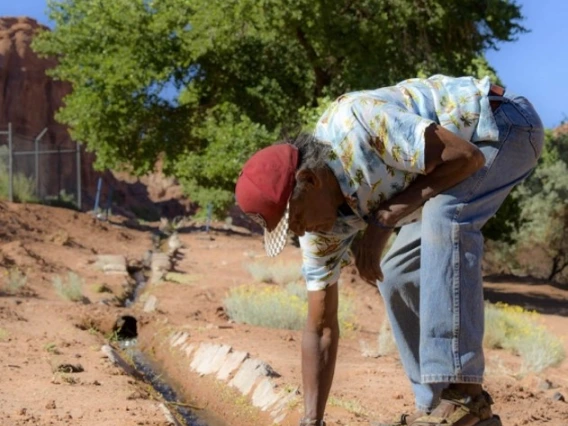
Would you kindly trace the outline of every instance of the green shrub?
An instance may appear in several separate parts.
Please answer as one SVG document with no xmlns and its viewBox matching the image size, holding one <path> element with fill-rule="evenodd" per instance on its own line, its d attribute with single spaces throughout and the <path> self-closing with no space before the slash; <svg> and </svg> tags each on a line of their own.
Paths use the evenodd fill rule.
<svg viewBox="0 0 568 426">
<path fill-rule="evenodd" d="M 522 372 L 539 372 L 549 367 L 556 366 L 562 362 L 566 356 L 562 341 L 537 322 L 538 313 L 524 310 L 520 307 L 499 303 L 495 305 L 487 304 L 485 311 L 485 329 L 484 346 L 491 348 L 499 348 L 511 350 L 522 358 Z"/>
<path fill-rule="evenodd" d="M 303 285 L 298 283 L 291 283 L 284 287 L 271 286 L 245 285 L 232 289 L 224 302 L 229 317 L 239 323 L 243 323 L 270 328 L 297 330 L 304 328 L 307 315 L 307 291 Z M 353 318 L 353 306 L 352 297 L 346 293 L 342 293 L 338 314 L 341 331 L 344 333 L 354 329 Z"/>
<path fill-rule="evenodd" d="M 45 198 L 41 203 L 47 205 L 55 207 L 65 208 L 78 211 L 79 210 L 76 202 L 74 194 L 68 194 L 65 190 L 61 190 L 59 196 L 49 196 Z"/>
<path fill-rule="evenodd" d="M 6 274 L 4 281 L 4 291 L 8 294 L 13 295 L 17 294 L 20 290 L 22 288 L 26 285 L 27 281 L 26 275 L 18 269 L 10 269 Z"/>
<path fill-rule="evenodd" d="M 15 202 L 25 202 L 23 203 L 37 202 L 37 199 L 35 195 L 35 188 L 36 186 L 35 179 L 27 177 L 27 176 L 21 173 L 14 173 L 13 180 L 13 198 Z M 9 196 L 9 171 L 7 162 L 8 160 L 8 151 L 6 147 L 0 147 L 0 199 L 8 200 Z"/>
<path fill-rule="evenodd" d="M 82 278 L 74 272 L 69 272 L 66 280 L 65 280 L 59 276 L 55 276 L 52 281 L 55 289 L 58 295 L 62 298 L 72 301 L 76 302 L 84 300 L 82 289 L 83 285 Z"/>
<path fill-rule="evenodd" d="M 270 283 L 274 283 L 282 285 L 298 281 L 302 278 L 301 265 L 294 263 L 280 263 L 256 262 L 254 263 L 246 264 L 245 268 L 257 282 Z"/>
</svg>

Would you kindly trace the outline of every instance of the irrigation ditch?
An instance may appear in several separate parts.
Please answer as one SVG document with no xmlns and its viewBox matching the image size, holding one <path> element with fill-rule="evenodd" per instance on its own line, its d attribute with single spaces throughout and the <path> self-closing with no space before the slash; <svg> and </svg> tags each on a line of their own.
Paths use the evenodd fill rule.
<svg viewBox="0 0 568 426">
<path fill-rule="evenodd" d="M 175 269 L 181 245 L 174 235 L 165 242 L 160 242 L 139 262 L 131 262 L 128 266 L 123 256 L 99 256 L 99 265 L 103 270 L 119 271 L 130 278 L 119 303 L 124 310 L 118 317 L 113 310 L 112 329 L 117 345 L 102 348 L 108 357 L 126 372 L 150 384 L 163 401 L 162 408 L 174 426 L 214 426 L 264 424 L 283 424 L 298 403 L 298 387 L 285 384 L 271 366 L 243 350 L 226 344 L 200 339 L 192 339 L 188 328 L 183 325 L 169 323 L 169 318 L 157 309 L 157 300 L 152 291 L 163 282 L 167 282 L 167 274 Z M 192 400 L 197 397 L 199 406 L 183 403 L 183 397 Z"/>
<path fill-rule="evenodd" d="M 130 313 L 118 317 L 113 327 L 113 335 L 114 345 L 104 345 L 101 350 L 112 362 L 127 374 L 151 386 L 158 398 L 162 400 L 160 407 L 168 423 L 175 426 L 224 426 L 224 423 L 206 421 L 203 417 L 214 417 L 211 413 L 204 412 L 197 414 L 201 409 L 185 402 L 182 396 L 169 381 L 162 366 L 141 349 L 138 339 L 138 319 Z M 163 253 L 148 251 L 145 259 L 133 266 L 129 266 L 125 268 L 134 285 L 129 285 L 121 299 L 120 307 L 131 308 L 136 304 L 147 285 L 148 280 L 158 280 L 171 265 L 173 258 L 180 255 L 176 248 L 170 253 Z M 146 273 L 150 271 L 150 277 Z"/>
</svg>

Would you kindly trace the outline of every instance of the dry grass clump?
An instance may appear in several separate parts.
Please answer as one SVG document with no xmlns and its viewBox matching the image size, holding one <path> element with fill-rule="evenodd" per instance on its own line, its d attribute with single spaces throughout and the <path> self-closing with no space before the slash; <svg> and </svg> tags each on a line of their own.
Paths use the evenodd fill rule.
<svg viewBox="0 0 568 426">
<path fill-rule="evenodd" d="M 397 353 L 397 349 L 396 344 L 388 318 L 385 317 L 382 323 L 381 328 L 377 336 L 376 346 L 371 344 L 364 340 L 360 340 L 359 342 L 362 354 L 365 357 L 377 358 L 385 356 L 394 355 Z"/>
<path fill-rule="evenodd" d="M 301 265 L 293 262 L 285 263 L 276 263 L 262 262 L 258 262 L 250 263 L 245 265 L 246 270 L 251 274 L 255 281 L 265 283 L 273 283 L 283 285 L 293 282 L 299 281 L 302 278 Z"/>
<path fill-rule="evenodd" d="M 69 272 L 66 280 L 59 276 L 53 277 L 52 281 L 55 289 L 57 293 L 61 298 L 72 301 L 76 302 L 83 301 L 84 299 L 82 288 L 83 286 L 83 281 L 80 276 L 73 272 Z"/>
<path fill-rule="evenodd" d="M 331 406 L 339 407 L 344 409 L 353 414 L 357 417 L 366 417 L 370 414 L 361 404 L 358 400 L 354 400 L 334 397 L 330 395 L 328 403 Z"/>
<path fill-rule="evenodd" d="M 270 286 L 248 285 L 240 286 L 232 289 L 224 302 L 226 310 L 230 318 L 239 323 L 244 323 L 269 328 L 298 330 L 304 327 L 307 315 L 307 291 L 303 284 L 291 283 L 285 286 Z M 346 293 L 342 293 L 338 313 L 341 332 L 347 332 L 354 329 L 353 318 L 354 314 L 352 297 Z"/>
<path fill-rule="evenodd" d="M 502 303 L 497 303 L 496 305 L 486 304 L 485 315 L 485 329 L 484 346 L 491 348 L 499 348 L 511 350 L 522 358 L 522 373 L 535 372 L 537 373 L 547 368 L 559 365 L 567 357 L 561 339 L 549 331 L 538 322 L 538 313 L 524 310 L 523 308 Z"/>
</svg>

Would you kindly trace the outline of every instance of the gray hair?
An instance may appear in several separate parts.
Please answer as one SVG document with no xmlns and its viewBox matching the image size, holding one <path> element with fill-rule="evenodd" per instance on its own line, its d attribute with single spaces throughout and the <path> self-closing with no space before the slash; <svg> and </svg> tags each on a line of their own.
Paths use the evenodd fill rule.
<svg viewBox="0 0 568 426">
<path fill-rule="evenodd" d="M 308 134 L 300 134 L 294 139 L 281 142 L 282 143 L 288 143 L 296 147 L 299 152 L 299 162 L 297 170 L 314 170 L 323 169 L 328 167 L 327 162 L 330 156 L 332 149 L 330 145 L 321 141 L 312 135 Z M 293 198 L 303 191 L 303 184 L 297 182 L 293 194 Z"/>
</svg>

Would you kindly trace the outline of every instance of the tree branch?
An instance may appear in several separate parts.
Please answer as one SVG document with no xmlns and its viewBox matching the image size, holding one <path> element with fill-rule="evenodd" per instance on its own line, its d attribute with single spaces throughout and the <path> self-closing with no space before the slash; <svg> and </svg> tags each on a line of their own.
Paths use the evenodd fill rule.
<svg viewBox="0 0 568 426">
<path fill-rule="evenodd" d="M 314 90 L 314 99 L 312 100 L 313 106 L 317 106 L 317 100 L 322 94 L 325 87 L 329 85 L 331 81 L 331 75 L 319 65 L 319 59 L 317 53 L 314 48 L 307 39 L 305 34 L 302 29 L 298 27 L 296 30 L 296 35 L 300 44 L 304 49 L 311 64 L 316 78 L 316 84 Z"/>
</svg>

